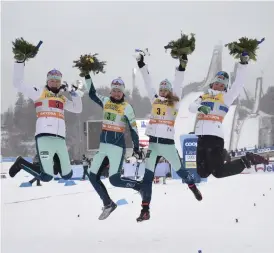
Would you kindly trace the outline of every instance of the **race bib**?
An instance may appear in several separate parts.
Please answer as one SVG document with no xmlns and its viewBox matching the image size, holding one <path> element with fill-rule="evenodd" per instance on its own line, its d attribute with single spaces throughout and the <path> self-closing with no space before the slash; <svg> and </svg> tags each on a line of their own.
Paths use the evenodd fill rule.
<svg viewBox="0 0 274 253">
<path fill-rule="evenodd" d="M 154 106 L 153 104 L 152 113 L 154 116 L 165 116 L 167 111 L 167 106 L 165 105 L 159 104 L 155 104 Z"/>
<path fill-rule="evenodd" d="M 116 118 L 117 115 L 115 113 L 105 112 L 104 115 L 104 119 L 107 120 L 115 122 Z"/>
</svg>

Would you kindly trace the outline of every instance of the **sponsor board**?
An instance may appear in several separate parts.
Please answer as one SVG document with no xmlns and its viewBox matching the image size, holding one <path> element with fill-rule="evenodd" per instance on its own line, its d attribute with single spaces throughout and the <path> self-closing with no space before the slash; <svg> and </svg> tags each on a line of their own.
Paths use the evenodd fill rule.
<svg viewBox="0 0 274 253">
<path fill-rule="evenodd" d="M 196 162 L 196 155 L 185 155 L 185 161 L 187 162 L 188 161 L 192 161 Z"/>
<path fill-rule="evenodd" d="M 147 147 L 149 144 L 149 138 L 145 133 L 147 125 L 149 121 L 150 120 L 136 120 L 137 127 L 139 136 L 139 141 L 140 145 Z"/>
<path fill-rule="evenodd" d="M 197 142 L 185 142 L 185 146 L 188 147 L 197 147 Z"/>
<path fill-rule="evenodd" d="M 263 164 L 254 166 L 255 172 L 274 172 L 274 163 L 266 165 Z"/>
<path fill-rule="evenodd" d="M 136 120 L 136 122 L 138 130 L 143 128 L 144 130 L 146 128 L 149 121 L 150 120 Z"/>
<path fill-rule="evenodd" d="M 247 168 L 240 174 L 248 174 L 265 173 L 274 173 L 274 163 L 271 162 L 270 164 L 266 165 L 262 164 L 254 166 L 251 166 L 251 168 Z"/>
<path fill-rule="evenodd" d="M 185 155 L 196 155 L 196 151 L 192 151 L 186 150 L 185 153 Z"/>
<path fill-rule="evenodd" d="M 185 162 L 185 168 L 189 169 L 190 168 L 196 168 L 196 162 Z"/>
<path fill-rule="evenodd" d="M 251 148 L 247 148 L 246 151 L 241 151 L 235 152 L 235 157 L 243 156 L 247 153 L 245 152 L 260 153 L 258 154 L 263 153 L 273 152 L 274 150 L 274 146 L 269 146 L 271 147 L 259 148 L 260 149 L 255 148 L 249 149 Z"/>
</svg>

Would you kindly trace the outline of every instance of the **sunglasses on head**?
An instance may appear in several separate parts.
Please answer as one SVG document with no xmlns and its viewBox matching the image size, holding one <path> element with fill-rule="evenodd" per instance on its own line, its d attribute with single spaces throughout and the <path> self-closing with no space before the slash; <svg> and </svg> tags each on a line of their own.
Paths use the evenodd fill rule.
<svg viewBox="0 0 274 253">
<path fill-rule="evenodd" d="M 227 73 L 223 71 L 219 71 L 216 75 L 217 77 L 224 80 L 224 78 L 229 79 L 229 77 Z"/>
<path fill-rule="evenodd" d="M 112 81 L 112 84 L 115 85 L 124 85 L 124 82 L 120 79 L 116 79 Z"/>
<path fill-rule="evenodd" d="M 49 75 L 62 76 L 61 72 L 57 70 L 54 69 L 54 70 L 49 71 L 48 74 Z"/>
<path fill-rule="evenodd" d="M 162 85 L 168 85 L 170 84 L 166 81 L 163 81 L 159 84 Z"/>
</svg>

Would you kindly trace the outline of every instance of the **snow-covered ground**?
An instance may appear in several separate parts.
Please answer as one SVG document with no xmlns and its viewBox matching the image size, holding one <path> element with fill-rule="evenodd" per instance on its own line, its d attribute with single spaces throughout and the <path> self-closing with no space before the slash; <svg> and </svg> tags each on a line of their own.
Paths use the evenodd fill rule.
<svg viewBox="0 0 274 253">
<path fill-rule="evenodd" d="M 151 206 L 151 220 L 138 224 L 135 219 L 140 213 L 140 196 L 129 189 L 114 188 L 104 179 L 113 200 L 125 199 L 129 204 L 119 206 L 107 220 L 99 221 L 98 217 L 101 211 L 101 202 L 88 181 L 81 182 L 77 181 L 75 186 L 66 186 L 56 181 L 44 183 L 42 187 L 19 188 L 21 183 L 31 179 L 20 172 L 16 178 L 1 179 L 2 189 L 1 215 L 2 221 L 2 253 L 76 253 L 107 253 L 111 252 L 128 253 L 167 253 L 171 252 L 196 253 L 200 250 L 204 253 L 274 253 L 274 173 L 260 173 L 245 175 L 240 175 L 224 179 L 209 178 L 209 182 L 199 185 L 204 197 L 202 202 L 196 201 L 186 185 L 181 184 L 179 180 L 168 180 L 166 185 L 153 185 L 153 200 Z"/>
</svg>

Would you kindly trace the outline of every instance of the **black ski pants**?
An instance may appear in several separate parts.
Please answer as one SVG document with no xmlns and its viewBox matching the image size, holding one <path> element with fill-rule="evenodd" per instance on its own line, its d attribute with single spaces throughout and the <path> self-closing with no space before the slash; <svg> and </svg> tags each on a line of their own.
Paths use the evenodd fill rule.
<svg viewBox="0 0 274 253">
<path fill-rule="evenodd" d="M 202 178 L 206 178 L 211 175 L 211 174 L 217 178 L 227 177 L 241 173 L 245 169 L 245 165 L 241 159 L 239 159 L 225 163 L 224 164 L 225 159 L 224 144 L 224 139 L 216 136 L 208 135 L 198 136 L 196 159 L 197 165 L 197 172 Z"/>
</svg>

